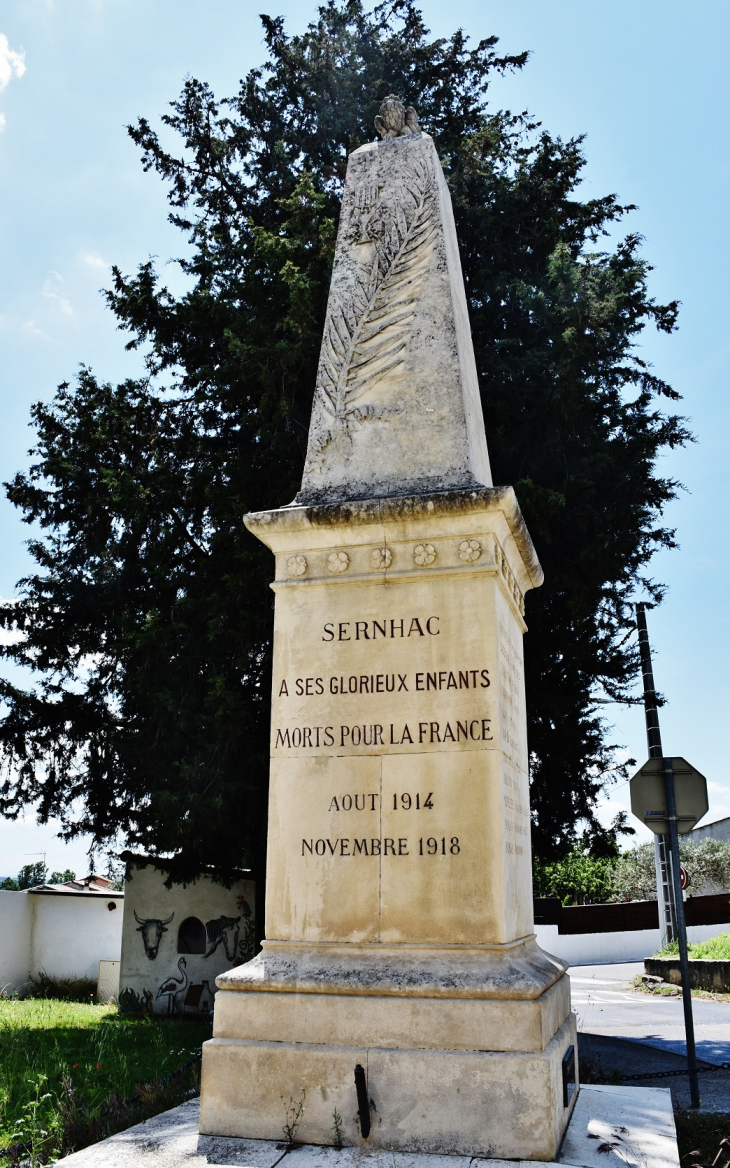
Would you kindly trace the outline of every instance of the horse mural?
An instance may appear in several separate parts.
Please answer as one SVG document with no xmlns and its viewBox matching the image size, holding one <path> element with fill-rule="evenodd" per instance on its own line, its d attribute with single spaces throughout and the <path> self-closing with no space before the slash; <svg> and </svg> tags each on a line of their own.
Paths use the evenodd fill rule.
<svg viewBox="0 0 730 1168">
<path fill-rule="evenodd" d="M 139 925 L 137 931 L 141 933 L 146 955 L 149 960 L 153 960 L 157 957 L 159 946 L 163 933 L 167 931 L 167 925 L 173 920 L 174 912 L 165 920 L 154 918 L 143 919 L 138 916 L 135 909 L 134 916 Z"/>
<path fill-rule="evenodd" d="M 241 916 L 234 918 L 223 916 L 206 922 L 205 926 L 208 946 L 203 958 L 209 958 L 222 943 L 229 961 L 234 961 L 237 949 Z"/>
</svg>

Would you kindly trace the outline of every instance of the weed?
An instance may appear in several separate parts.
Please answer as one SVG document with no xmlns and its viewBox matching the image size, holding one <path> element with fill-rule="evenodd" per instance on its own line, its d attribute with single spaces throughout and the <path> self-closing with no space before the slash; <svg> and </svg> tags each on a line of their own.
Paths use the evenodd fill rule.
<svg viewBox="0 0 730 1168">
<path fill-rule="evenodd" d="M 688 943 L 688 952 L 690 959 L 703 959 L 726 960 L 730 959 L 730 933 L 725 932 L 704 941 Z M 679 946 L 676 940 L 658 951 L 657 956 L 677 956 L 679 952 Z"/>
<path fill-rule="evenodd" d="M 640 993 L 646 993 L 655 996 L 678 996 L 681 992 L 681 988 L 664 982 L 654 985 L 647 985 L 640 975 L 633 980 L 633 988 Z M 691 988 L 691 994 L 693 998 L 704 999 L 708 1000 L 730 1002 L 730 992 L 725 992 L 695 988 Z"/>
<path fill-rule="evenodd" d="M 594 1084 L 607 1085 L 622 1085 L 623 1081 L 622 1077 L 617 1070 L 604 1068 L 600 1055 L 585 1055 L 579 1052 L 579 1075 L 580 1083 L 584 1085 Z"/>
<path fill-rule="evenodd" d="M 677 1112 L 675 1117 L 681 1163 L 687 1168 L 727 1168 L 727 1164 L 730 1159 L 730 1149 L 727 1142 L 730 1137 L 730 1115 L 724 1114 L 700 1113 L 687 1110 Z"/>
<path fill-rule="evenodd" d="M 342 1148 L 343 1144 L 343 1139 L 342 1118 L 336 1107 L 332 1114 L 332 1128 L 334 1145 L 338 1150 Z"/>
<path fill-rule="evenodd" d="M 51 1113 L 50 1120 L 45 1119 L 49 1109 L 45 1105 L 52 1097 L 50 1092 L 41 1093 L 47 1082 L 47 1077 L 43 1073 L 35 1079 L 28 1079 L 27 1083 L 32 1089 L 13 1130 L 13 1139 L 24 1151 L 24 1163 L 30 1168 L 35 1168 L 47 1162 L 58 1141 L 59 1122 L 57 1117 Z"/>
<path fill-rule="evenodd" d="M 285 1104 L 285 1122 L 283 1126 L 283 1130 L 286 1143 L 289 1148 L 294 1146 L 297 1131 L 301 1121 L 304 1109 L 304 1103 L 306 1092 L 302 1086 L 300 1099 L 296 1101 L 290 1096 L 288 1105 Z M 280 1097 L 284 1102 L 284 1095 Z"/>
</svg>

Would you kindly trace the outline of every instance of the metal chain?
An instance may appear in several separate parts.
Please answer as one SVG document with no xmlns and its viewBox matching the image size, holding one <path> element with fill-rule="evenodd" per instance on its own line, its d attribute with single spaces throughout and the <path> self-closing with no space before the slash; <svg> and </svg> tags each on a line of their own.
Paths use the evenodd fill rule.
<svg viewBox="0 0 730 1168">
<path fill-rule="evenodd" d="M 630 1075 L 621 1075 L 622 1079 L 626 1081 L 633 1081 L 649 1079 L 658 1079 L 687 1075 L 687 1068 L 684 1069 L 658 1072 L 652 1072 Z M 705 1065 L 701 1065 L 697 1067 L 698 1073 L 711 1073 L 726 1070 L 730 1070 L 730 1062 L 725 1062 L 721 1064 Z"/>
</svg>

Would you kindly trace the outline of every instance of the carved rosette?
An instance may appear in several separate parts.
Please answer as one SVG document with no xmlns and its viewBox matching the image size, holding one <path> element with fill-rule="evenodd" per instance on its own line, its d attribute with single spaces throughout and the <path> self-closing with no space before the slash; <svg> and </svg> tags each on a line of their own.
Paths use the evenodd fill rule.
<svg viewBox="0 0 730 1168">
<path fill-rule="evenodd" d="M 480 558 L 481 554 L 481 543 L 475 539 L 468 539 L 463 541 L 459 544 L 458 553 L 459 557 L 463 562 L 470 563 L 474 562 Z"/>
<path fill-rule="evenodd" d="M 462 570 L 475 567 L 479 560 L 479 571 L 493 572 L 495 568 L 519 612 L 524 617 L 525 608 L 523 593 L 497 536 L 492 536 L 494 547 L 493 561 L 485 552 L 484 536 L 480 539 L 472 537 L 462 539 L 457 543 L 438 543 L 424 540 L 410 546 L 411 563 L 418 570 L 430 568 L 438 561 L 442 570 Z M 286 573 L 293 581 L 306 576 L 311 580 L 339 577 L 349 571 L 355 578 L 384 572 L 394 564 L 394 550 L 389 546 L 361 546 L 346 551 L 341 549 L 321 552 L 309 560 L 302 554 L 289 555 L 286 561 Z M 409 547 L 407 543 L 402 549 L 398 575 L 408 575 L 407 558 Z"/>
<path fill-rule="evenodd" d="M 415 563 L 419 566 L 423 567 L 432 565 L 435 562 L 437 553 L 433 545 L 429 543 L 419 543 L 414 549 L 413 555 Z"/>
<path fill-rule="evenodd" d="M 333 574 L 339 574 L 343 573 L 348 569 L 350 561 L 348 554 L 343 550 L 331 552 L 327 560 L 327 567 L 329 572 Z"/>
<path fill-rule="evenodd" d="M 304 555 L 293 555 L 288 557 L 286 564 L 287 575 L 294 578 L 301 577 L 306 573 L 307 567 L 307 561 Z"/>
</svg>

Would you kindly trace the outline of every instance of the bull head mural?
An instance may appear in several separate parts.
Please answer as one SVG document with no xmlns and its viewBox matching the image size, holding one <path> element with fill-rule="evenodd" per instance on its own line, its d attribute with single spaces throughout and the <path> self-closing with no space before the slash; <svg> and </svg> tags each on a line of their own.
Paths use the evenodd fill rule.
<svg viewBox="0 0 730 1168">
<path fill-rule="evenodd" d="M 173 920 L 174 912 L 164 920 L 152 918 L 142 919 L 138 916 L 135 909 L 134 916 L 140 926 L 136 931 L 141 933 L 147 959 L 154 960 L 157 956 L 159 946 L 163 933 L 167 931 L 167 925 Z"/>
</svg>

